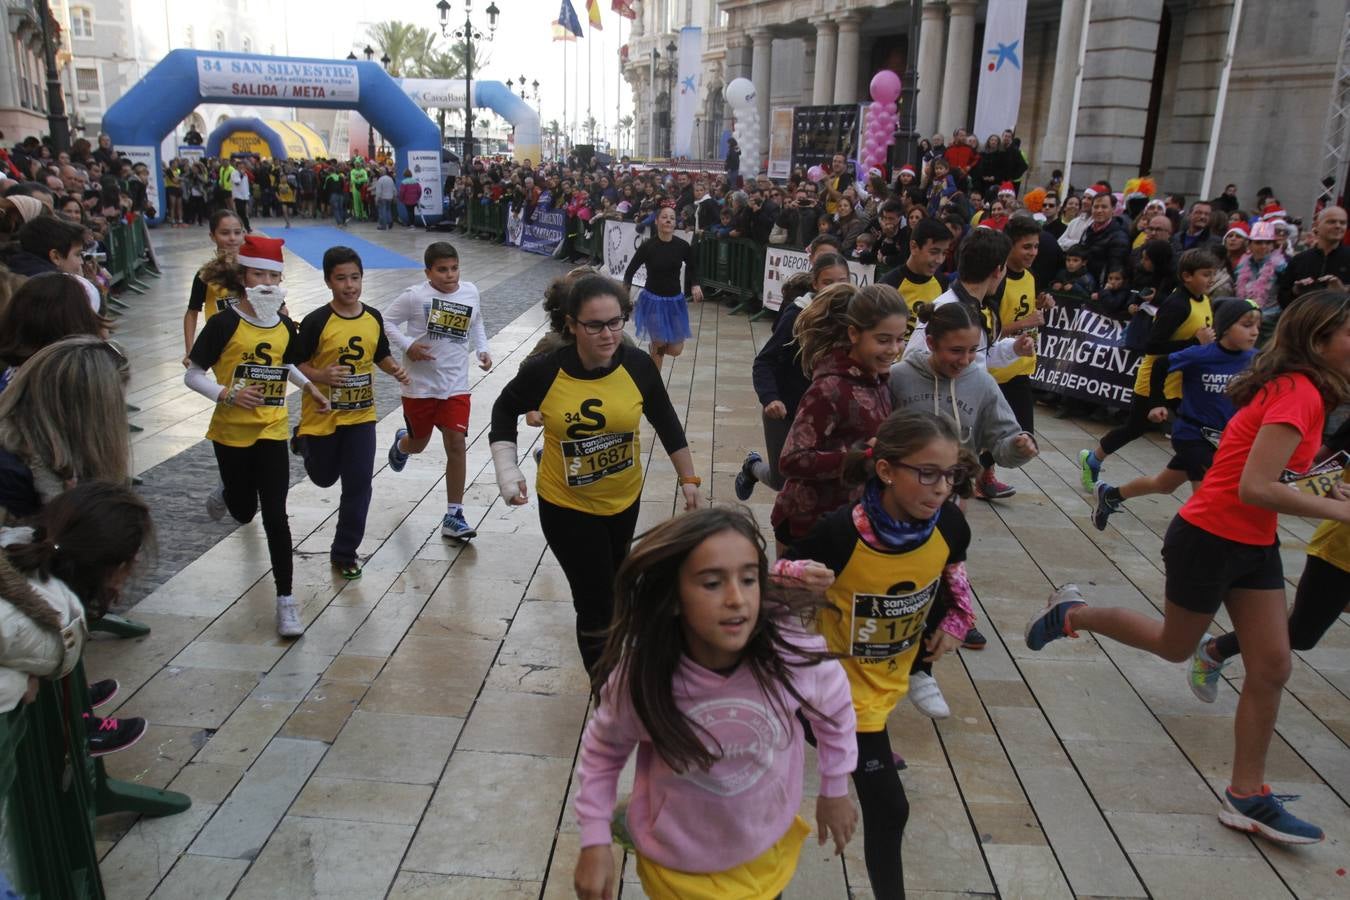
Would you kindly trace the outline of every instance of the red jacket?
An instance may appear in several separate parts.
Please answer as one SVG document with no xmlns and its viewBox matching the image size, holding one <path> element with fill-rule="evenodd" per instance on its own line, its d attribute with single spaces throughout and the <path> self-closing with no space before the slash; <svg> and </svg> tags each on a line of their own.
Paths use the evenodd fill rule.
<svg viewBox="0 0 1350 900">
<path fill-rule="evenodd" d="M 969 175 L 971 169 L 978 158 L 977 151 L 966 145 L 954 145 L 947 148 L 944 155 L 951 167 L 961 170 L 964 174 Z"/>
<path fill-rule="evenodd" d="M 892 410 L 892 399 L 888 386 L 889 372 L 872 376 L 850 358 L 848 348 L 839 348 L 818 363 L 813 373 L 813 380 L 801 400 L 779 459 L 779 469 L 787 479 L 774 504 L 771 517 L 776 533 L 787 532 L 794 540 L 805 536 L 822 516 L 861 497 L 862 485 L 847 485 L 841 480 L 845 459 L 850 448 L 875 436 L 879 427 Z"/>
</svg>

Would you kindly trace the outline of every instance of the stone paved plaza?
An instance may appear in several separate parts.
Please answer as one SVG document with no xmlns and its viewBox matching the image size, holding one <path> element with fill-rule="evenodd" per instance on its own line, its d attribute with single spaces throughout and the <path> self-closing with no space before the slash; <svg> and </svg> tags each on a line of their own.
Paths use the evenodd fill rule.
<svg viewBox="0 0 1350 900">
<path fill-rule="evenodd" d="M 144 640 L 118 641 L 101 634 L 87 653 L 90 678 L 117 677 L 123 686 L 115 714 L 145 716 L 152 725 L 140 745 L 106 759 L 114 776 L 191 795 L 192 808 L 168 819 L 103 816 L 97 825 L 103 880 L 113 900 L 185 898 L 569 898 L 578 839 L 568 802 L 588 701 L 565 580 L 542 539 L 534 506 L 508 509 L 498 499 L 485 436 L 491 403 L 542 329 L 541 290 L 565 264 L 457 237 L 465 276 L 482 288 L 496 369 L 475 375 L 466 513 L 481 535 L 465 549 L 441 540 L 443 456 L 434 447 L 397 475 L 384 466 L 384 448 L 402 421 L 391 379 L 380 392 L 380 450 L 361 581 L 347 584 L 327 564 L 339 493 L 298 480 L 288 503 L 297 550 L 296 589 L 309 630 L 293 643 L 274 635 L 272 586 L 260 523 L 234 528 L 208 521 L 201 502 L 217 478 L 205 431 L 212 404 L 183 386 L 181 320 L 192 274 L 210 250 L 204 229 L 159 230 L 153 233 L 164 274 L 122 319 L 117 337 L 131 356 L 135 461 L 159 526 L 158 561 L 143 574 L 132 616 L 154 628 Z M 1002 473 L 1019 491 L 1011 500 L 968 507 L 974 533 L 969 567 L 989 647 L 948 657 L 935 669 L 954 715 L 935 724 L 904 702 L 889 723 L 913 810 L 904 843 L 910 897 L 1350 897 L 1350 629 L 1343 618 L 1314 652 L 1297 654 L 1268 767 L 1276 791 L 1302 795 L 1293 810 L 1326 828 L 1327 842 L 1291 851 L 1226 830 L 1214 816 L 1230 763 L 1231 723 L 1243 670 L 1235 664 L 1212 707 L 1197 702 L 1186 689 L 1183 667 L 1087 637 L 1032 654 L 1022 644 L 1023 623 L 1054 585 L 1076 580 L 1088 597 L 1154 612 L 1162 606 L 1161 538 L 1177 499 L 1135 499 L 1104 534 L 1092 529 L 1075 459 L 1102 426 L 1054 417 L 1043 407 L 1037 416 L 1041 457 L 1021 471 Z M 763 445 L 749 362 L 769 330 L 711 303 L 690 308 L 696 338 L 665 372 L 708 496 L 733 503 L 732 479 L 746 450 Z M 809 842 L 787 898 L 871 898 L 856 837 L 842 862 Z M 648 469 L 641 523 L 659 522 L 675 510 L 674 471 L 645 428 Z M 285 275 L 295 319 L 327 300 L 319 270 L 292 256 Z M 1169 452 L 1156 440 L 1137 442 L 1109 461 L 1111 481 L 1159 469 Z M 381 308 L 422 274 L 411 268 L 367 271 L 365 300 Z M 353 224 L 350 232 L 416 260 L 432 235 Z M 1285 519 L 1281 537 L 1290 583 L 1296 581 L 1313 523 Z M 752 506 L 767 531 L 771 495 L 761 487 Z M 529 477 L 536 431 L 525 429 L 520 446 Z M 622 897 L 644 896 L 628 863 Z"/>
</svg>

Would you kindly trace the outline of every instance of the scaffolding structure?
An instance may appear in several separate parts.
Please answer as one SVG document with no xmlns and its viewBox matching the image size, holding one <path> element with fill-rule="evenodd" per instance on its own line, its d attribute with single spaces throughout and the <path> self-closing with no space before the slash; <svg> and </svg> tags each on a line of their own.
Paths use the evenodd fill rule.
<svg viewBox="0 0 1350 900">
<path fill-rule="evenodd" d="M 1333 197 L 1346 194 L 1347 164 L 1350 160 L 1350 13 L 1346 13 L 1342 28 L 1342 36 L 1322 142 L 1320 170 L 1318 174 L 1320 181 L 1313 196 L 1321 198 L 1330 191 Z"/>
</svg>

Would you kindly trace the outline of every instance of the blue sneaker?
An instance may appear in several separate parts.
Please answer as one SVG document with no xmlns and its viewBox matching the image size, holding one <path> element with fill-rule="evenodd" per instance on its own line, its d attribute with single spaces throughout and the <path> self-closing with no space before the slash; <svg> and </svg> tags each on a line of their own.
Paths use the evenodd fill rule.
<svg viewBox="0 0 1350 900">
<path fill-rule="evenodd" d="M 476 530 L 468 524 L 461 510 L 454 513 L 447 513 L 443 519 L 441 532 L 443 537 L 462 541 L 466 541 L 476 536 Z"/>
<path fill-rule="evenodd" d="M 395 438 L 388 451 L 388 460 L 390 468 L 396 472 L 401 472 L 404 468 L 410 455 L 398 449 L 400 441 L 409 434 L 407 429 L 401 428 L 396 431 Z"/>
<path fill-rule="evenodd" d="M 1092 492 L 1100 476 L 1101 462 L 1096 459 L 1092 450 L 1085 449 L 1079 452 L 1079 458 L 1082 484 L 1085 491 Z"/>
<path fill-rule="evenodd" d="M 1032 617 L 1025 628 L 1024 636 L 1027 647 L 1034 651 L 1039 651 L 1048 643 L 1061 638 L 1076 635 L 1066 629 L 1066 616 L 1071 610 L 1086 604 L 1077 585 L 1069 583 L 1059 588 L 1050 596 L 1047 606 Z"/>
<path fill-rule="evenodd" d="M 735 478 L 734 489 L 736 497 L 743 502 L 748 501 L 752 494 L 755 485 L 758 481 L 754 473 L 754 466 L 764 460 L 757 451 L 750 451 L 743 462 L 741 469 Z"/>
<path fill-rule="evenodd" d="M 1273 841 L 1289 844 L 1307 844 L 1321 842 L 1325 838 L 1322 829 L 1298 818 L 1284 808 L 1282 801 L 1298 800 L 1297 795 L 1275 795 L 1268 785 L 1263 785 L 1262 793 L 1246 797 L 1235 796 L 1228 787 L 1225 791 L 1222 805 L 1218 816 L 1221 823 L 1231 828 L 1259 835 Z"/>
<path fill-rule="evenodd" d="M 1112 485 L 1103 481 L 1098 481 L 1095 486 L 1096 503 L 1092 515 L 1092 521 L 1097 530 L 1101 531 L 1105 530 L 1109 516 L 1114 513 L 1121 511 L 1124 507 L 1117 501 L 1108 499 L 1107 492 L 1112 489 Z"/>
</svg>

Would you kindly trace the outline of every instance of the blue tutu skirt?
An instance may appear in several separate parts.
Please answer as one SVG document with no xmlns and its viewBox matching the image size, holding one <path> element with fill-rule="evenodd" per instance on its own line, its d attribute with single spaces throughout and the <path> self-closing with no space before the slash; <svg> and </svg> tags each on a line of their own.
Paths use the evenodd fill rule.
<svg viewBox="0 0 1350 900">
<path fill-rule="evenodd" d="M 633 318 L 636 331 L 639 337 L 657 343 L 667 344 L 684 342 L 692 336 L 686 300 L 683 294 L 672 296 L 659 296 L 644 289 L 640 292 Z"/>
</svg>

